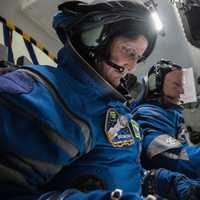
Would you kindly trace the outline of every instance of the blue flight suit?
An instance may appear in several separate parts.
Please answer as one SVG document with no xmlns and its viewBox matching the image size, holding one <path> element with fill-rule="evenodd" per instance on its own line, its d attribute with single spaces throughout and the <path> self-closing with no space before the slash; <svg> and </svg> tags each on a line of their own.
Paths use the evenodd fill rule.
<svg viewBox="0 0 200 200">
<path fill-rule="evenodd" d="M 143 163 L 146 168 L 164 168 L 182 173 L 191 178 L 198 179 L 200 178 L 200 173 L 199 169 L 200 161 L 200 148 L 197 146 L 189 146 L 186 139 L 185 132 L 184 121 L 181 107 L 172 105 L 168 106 L 166 105 L 162 105 L 159 101 L 153 100 L 147 100 L 140 105 L 133 109 L 133 119 L 136 120 L 143 132 L 144 137 L 143 142 Z"/>
<path fill-rule="evenodd" d="M 78 79 L 72 78 L 70 65 L 66 65 L 58 66 L 58 69 L 46 66 L 31 66 L 23 67 L 16 71 L 0 76 L 0 114 L 1 124 L 0 131 L 1 135 L 0 180 L 0 192 L 1 198 L 8 200 L 45 200 L 50 199 L 54 200 L 65 199 L 69 200 L 78 199 L 93 199 L 98 200 L 105 199 L 109 199 L 111 191 L 118 187 L 124 191 L 123 199 L 131 200 L 129 199 L 137 200 L 142 199 L 140 190 L 141 178 L 140 176 L 141 168 L 139 159 L 141 139 L 140 132 L 137 131 L 137 124 L 130 120 L 131 116 L 129 110 L 118 100 L 114 101 L 110 96 L 97 96 L 96 93 L 100 94 L 100 88 L 93 90 L 85 84 L 74 87 L 74 81 L 82 81 L 90 79 L 82 79 L 85 75 L 83 70 L 80 75 L 78 71 L 74 75 L 79 74 Z M 116 111 L 129 119 L 130 123 L 129 127 L 134 135 L 129 144 L 120 138 L 116 141 L 116 136 L 111 141 L 104 132 L 103 127 L 106 121 L 112 124 L 112 120 L 105 116 L 107 111 L 111 108 L 112 114 Z M 160 170 L 163 173 L 157 173 L 156 182 L 159 187 L 157 193 L 163 192 L 167 194 L 168 187 L 171 185 L 171 181 L 177 174 Z M 65 55 L 71 48 L 64 48 L 60 51 L 59 58 Z M 130 136 L 126 131 L 123 135 L 123 129 L 120 129 L 117 136 Z M 184 195 L 185 191 L 180 190 L 180 195 Z M 77 71 L 79 67 L 78 63 L 74 69 Z M 93 106 L 95 101 L 99 106 Z M 81 94 L 80 99 L 75 95 Z M 72 106 L 76 112 L 70 109 Z M 90 97 L 84 99 L 85 95 Z M 80 110 L 76 109 L 79 105 Z M 65 84 L 59 80 L 63 80 Z"/>
<path fill-rule="evenodd" d="M 165 198 L 171 200 L 199 200 L 200 196 L 200 182 L 196 180 L 190 179 L 182 174 L 177 172 L 173 172 L 169 170 L 161 168 L 157 170 L 155 170 L 155 169 L 148 172 L 145 177 L 143 183 L 143 193 L 146 194 L 155 194 L 156 197 L 157 195 L 158 200 Z"/>
<path fill-rule="evenodd" d="M 65 46 L 58 52 L 58 67 L 54 68 L 49 66 L 33 65 L 25 66 L 15 71 L 0 76 L 0 119 L 1 123 L 0 130 L 0 146 L 1 150 L 0 163 L 0 196 L 6 199 L 46 199 L 51 197 L 53 199 L 64 197 L 68 199 L 95 199 L 108 199 L 110 192 L 117 188 L 122 189 L 124 193 L 124 198 L 138 200 L 144 199 L 141 196 L 141 167 L 139 158 L 141 149 L 141 138 L 139 130 L 136 123 L 132 120 L 129 109 L 124 104 L 125 99 L 110 85 L 101 78 L 88 64 L 84 62 L 71 46 L 70 41 L 66 41 Z M 44 186 L 57 174 L 60 183 L 51 190 L 57 190 L 63 192 L 49 192 L 50 186 Z M 125 126 L 117 126 L 120 116 L 127 120 Z M 64 170 L 64 175 L 60 177 L 58 173 L 62 170 Z M 80 191 L 94 191 L 86 194 Z M 72 188 L 79 189 L 79 191 L 74 190 L 71 191 Z"/>
</svg>

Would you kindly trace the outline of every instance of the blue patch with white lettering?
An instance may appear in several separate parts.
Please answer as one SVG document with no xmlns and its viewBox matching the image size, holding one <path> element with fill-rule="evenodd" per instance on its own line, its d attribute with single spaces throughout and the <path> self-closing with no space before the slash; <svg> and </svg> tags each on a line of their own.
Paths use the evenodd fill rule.
<svg viewBox="0 0 200 200">
<path fill-rule="evenodd" d="M 135 142 L 134 138 L 134 134 L 133 134 L 129 124 L 128 118 L 124 115 L 119 114 L 115 109 L 111 108 L 107 111 L 105 125 L 105 131 L 108 141 L 113 145 L 111 146 L 118 147 L 129 146 L 133 144 Z"/>
</svg>

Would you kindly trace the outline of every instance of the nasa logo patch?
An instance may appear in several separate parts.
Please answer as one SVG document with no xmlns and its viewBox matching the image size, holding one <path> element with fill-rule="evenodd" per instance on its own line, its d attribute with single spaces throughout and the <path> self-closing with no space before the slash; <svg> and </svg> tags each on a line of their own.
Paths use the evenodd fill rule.
<svg viewBox="0 0 200 200">
<path fill-rule="evenodd" d="M 115 109 L 111 108 L 109 109 L 108 110 L 106 116 L 105 127 L 105 131 L 108 141 L 113 145 L 111 146 L 118 147 L 129 146 L 133 144 L 134 142 L 134 137 L 132 132 L 130 128 L 128 118 L 124 115 L 120 115 Z"/>
</svg>

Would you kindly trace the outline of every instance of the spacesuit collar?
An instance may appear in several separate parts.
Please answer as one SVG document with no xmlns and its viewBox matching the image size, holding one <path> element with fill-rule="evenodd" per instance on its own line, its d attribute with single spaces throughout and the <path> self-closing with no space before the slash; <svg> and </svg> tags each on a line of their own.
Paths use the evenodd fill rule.
<svg viewBox="0 0 200 200">
<path fill-rule="evenodd" d="M 144 103 L 151 103 L 155 105 L 157 105 L 164 108 L 165 109 L 173 109 L 181 111 L 183 110 L 183 106 L 182 105 L 178 105 L 170 103 L 167 103 L 163 101 L 163 98 L 159 97 L 161 98 L 149 98 L 145 100 L 144 99 Z"/>
<path fill-rule="evenodd" d="M 96 72 L 94 68 L 88 63 L 84 60 L 76 50 L 71 43 L 69 39 L 68 39 L 64 46 L 58 53 L 58 68 L 62 67 L 69 74 L 75 79 L 81 82 L 81 83 L 89 85 L 92 90 L 98 95 L 104 97 L 110 97 L 125 102 L 126 100 L 124 96 L 120 93 L 111 85 L 106 81 L 103 78 L 98 72 Z"/>
</svg>

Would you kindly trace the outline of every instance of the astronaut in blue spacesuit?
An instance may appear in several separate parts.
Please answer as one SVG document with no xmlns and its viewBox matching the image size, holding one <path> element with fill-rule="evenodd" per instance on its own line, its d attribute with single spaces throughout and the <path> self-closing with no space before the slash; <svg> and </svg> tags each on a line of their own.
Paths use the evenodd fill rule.
<svg viewBox="0 0 200 200">
<path fill-rule="evenodd" d="M 0 130 L 1 153 L 0 158 L 0 198 L 7 200 L 59 200 L 63 199 L 72 200 L 98 200 L 107 199 L 116 200 L 120 199 L 135 200 L 142 200 L 141 189 L 141 167 L 140 163 L 141 137 L 137 123 L 133 120 L 129 109 L 123 104 L 126 100 L 117 89 L 122 78 L 135 67 L 138 62 L 147 57 L 153 50 L 157 35 L 152 26 L 149 10 L 140 3 L 125 1 L 115 1 L 88 5 L 82 2 L 72 1 L 59 6 L 60 11 L 54 18 L 53 25 L 64 46 L 58 53 L 58 68 L 53 68 L 49 66 L 33 65 L 24 66 L 10 73 L 3 74 L 0 78 L 0 119 L 1 123 Z M 182 195 L 187 193 L 180 191 Z M 189 187 L 184 187 L 187 191 Z"/>
<path fill-rule="evenodd" d="M 34 65 L 24 66 L 13 72 L 4 74 L 0 78 L 0 119 L 1 123 L 0 130 L 1 135 L 0 178 L 0 194 L 3 199 L 60 199 L 64 198 L 73 199 L 116 199 L 121 197 L 121 192 L 111 192 L 118 188 L 124 191 L 122 197 L 129 199 L 141 199 L 141 166 L 139 161 L 141 137 L 137 127 L 131 128 L 131 115 L 128 108 L 124 105 L 125 99 L 115 88 L 119 85 L 121 78 L 133 69 L 139 61 L 147 57 L 153 50 L 157 35 L 152 24 L 149 11 L 143 4 L 126 1 L 121 1 L 88 5 L 82 2 L 72 1 L 59 6 L 60 12 L 54 17 L 53 25 L 64 46 L 58 53 L 58 68 L 53 68 L 49 66 Z M 124 125 L 117 130 L 115 137 L 109 134 L 109 130 L 114 127 L 121 115 L 124 119 Z M 57 174 L 60 182 L 52 188 L 46 185 Z M 65 176 L 59 176 L 62 172 L 65 165 Z"/>
<path fill-rule="evenodd" d="M 161 60 L 150 69 L 148 73 L 147 88 L 147 95 L 138 107 L 133 110 L 133 119 L 137 121 L 143 131 L 144 136 L 143 145 L 143 156 L 144 166 L 147 168 L 164 168 L 185 174 L 188 178 L 199 179 L 200 177 L 199 165 L 200 163 L 200 148 L 197 146 L 190 146 L 187 142 L 185 131 L 184 121 L 182 111 L 182 107 L 179 105 L 180 101 L 180 96 L 184 93 L 183 84 L 183 71 L 181 67 L 169 61 Z"/>
</svg>

